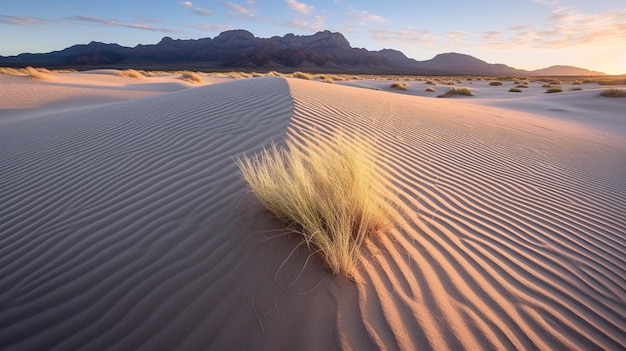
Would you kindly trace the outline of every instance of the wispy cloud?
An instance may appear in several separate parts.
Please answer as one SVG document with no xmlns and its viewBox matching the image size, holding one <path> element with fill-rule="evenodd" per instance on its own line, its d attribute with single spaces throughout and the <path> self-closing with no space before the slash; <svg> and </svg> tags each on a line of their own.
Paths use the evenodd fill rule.
<svg viewBox="0 0 626 351">
<path fill-rule="evenodd" d="M 232 10 L 227 13 L 230 17 L 237 18 L 243 18 L 259 20 L 256 14 L 257 10 L 254 6 L 256 1 L 247 1 L 248 7 L 242 5 L 231 2 L 225 2 L 222 4 Z"/>
<path fill-rule="evenodd" d="M 169 28 L 163 28 L 155 27 L 151 25 L 145 23 L 137 22 L 128 22 L 120 20 L 114 19 L 107 19 L 98 17 L 78 15 L 67 17 L 66 19 L 73 22 L 79 22 L 94 23 L 114 27 L 124 27 L 128 28 L 145 30 L 158 32 L 173 33 L 181 33 L 178 30 Z"/>
<path fill-rule="evenodd" d="M 313 10 L 313 6 L 303 3 L 298 2 L 295 0 L 285 0 L 286 5 L 292 10 L 302 14 L 307 15 L 311 14 L 312 10 Z"/>
<path fill-rule="evenodd" d="M 210 16 L 212 12 L 209 10 L 201 8 L 194 6 L 192 2 L 188 1 L 181 1 L 183 2 L 179 2 L 179 4 L 189 10 L 198 15 L 205 16 Z"/>
<path fill-rule="evenodd" d="M 52 21 L 40 18 L 35 17 L 19 16 L 12 16 L 0 15 L 0 23 L 12 25 L 26 26 L 37 25 L 47 24 L 52 23 Z"/>
</svg>

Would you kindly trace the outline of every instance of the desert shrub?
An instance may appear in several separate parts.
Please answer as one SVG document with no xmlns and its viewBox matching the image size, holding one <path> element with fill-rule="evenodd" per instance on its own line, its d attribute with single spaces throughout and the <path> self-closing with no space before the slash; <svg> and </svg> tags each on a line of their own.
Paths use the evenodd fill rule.
<svg viewBox="0 0 626 351">
<path fill-rule="evenodd" d="M 520 84 L 518 85 L 514 88 L 519 88 L 517 89 L 524 88 L 528 88 L 528 86 L 524 84 Z"/>
<path fill-rule="evenodd" d="M 441 98 L 449 97 L 454 95 L 473 96 L 473 94 L 469 88 L 462 88 L 452 87 L 445 93 L 436 97 Z"/>
<path fill-rule="evenodd" d="M 331 84 L 333 83 L 333 79 L 329 77 L 328 77 L 324 79 L 323 82 Z"/>
<path fill-rule="evenodd" d="M 396 82 L 395 82 L 391 84 L 391 88 L 402 90 L 407 90 L 408 87 L 406 83 Z"/>
<path fill-rule="evenodd" d="M 50 71 L 44 68 L 34 68 L 30 66 L 29 66 L 25 68 L 24 67 L 24 71 L 30 78 L 39 80 L 46 79 L 47 77 L 47 73 L 50 73 Z"/>
<path fill-rule="evenodd" d="M 512 88 L 507 91 L 510 92 L 520 93 L 523 91 L 519 88 Z"/>
<path fill-rule="evenodd" d="M 572 91 L 579 91 L 583 90 L 582 87 L 572 87 L 572 88 L 568 90 Z"/>
<path fill-rule="evenodd" d="M 553 86 L 547 83 L 545 83 L 543 84 L 542 85 L 543 88 L 549 88 Z"/>
<path fill-rule="evenodd" d="M 302 236 L 302 244 L 321 256 L 327 269 L 333 274 L 342 274 L 351 277 L 356 269 L 361 246 L 367 237 L 385 231 L 393 222 L 387 182 L 383 172 L 375 161 L 377 152 L 373 145 L 359 138 L 353 138 L 341 133 L 320 144 L 305 142 L 301 149 L 289 140 L 285 148 L 280 148 L 275 145 L 250 158 L 245 156 L 237 160 L 243 176 L 262 205 L 279 220 L 287 225 L 289 230 Z"/>
<path fill-rule="evenodd" d="M 556 93 L 563 92 L 562 87 L 558 86 L 552 86 L 546 90 L 546 93 Z"/>
<path fill-rule="evenodd" d="M 500 86 L 504 84 L 500 81 L 492 81 L 488 84 L 491 86 Z"/>
<path fill-rule="evenodd" d="M 626 78 L 613 78 L 611 79 L 602 79 L 597 81 L 597 84 L 602 85 L 626 85 Z"/>
<path fill-rule="evenodd" d="M 24 73 L 17 69 L 12 68 L 8 67 L 0 67 L 0 74 L 10 75 L 17 76 L 23 75 Z"/>
<path fill-rule="evenodd" d="M 428 87 L 424 90 L 427 92 L 436 92 L 436 91 L 435 89 L 431 87 Z"/>
<path fill-rule="evenodd" d="M 581 85 L 582 83 L 582 81 L 574 81 L 570 84 L 575 85 Z"/>
<path fill-rule="evenodd" d="M 600 94 L 600 96 L 607 97 L 622 98 L 626 98 L 626 90 L 622 89 L 614 88 L 608 88 L 603 90 Z"/>
<path fill-rule="evenodd" d="M 141 79 L 145 77 L 145 75 L 138 71 L 133 69 L 127 69 L 122 71 L 121 72 L 120 70 L 119 75 L 123 77 L 127 77 L 135 79 Z"/>
<path fill-rule="evenodd" d="M 204 80 L 198 73 L 189 71 L 185 71 L 181 73 L 181 79 L 193 83 L 204 83 Z"/>
<path fill-rule="evenodd" d="M 304 79 L 307 80 L 311 80 L 313 79 L 312 75 L 298 71 L 294 72 L 293 72 L 292 76 L 296 78 Z"/>
<path fill-rule="evenodd" d="M 425 84 L 430 85 L 435 85 L 436 87 L 437 83 L 436 82 L 429 80 L 430 81 L 426 81 Z"/>
</svg>

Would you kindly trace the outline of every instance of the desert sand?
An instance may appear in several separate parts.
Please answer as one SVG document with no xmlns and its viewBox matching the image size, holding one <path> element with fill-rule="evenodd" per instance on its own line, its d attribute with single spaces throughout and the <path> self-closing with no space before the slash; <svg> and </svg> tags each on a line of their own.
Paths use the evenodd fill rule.
<svg viewBox="0 0 626 351">
<path fill-rule="evenodd" d="M 173 74 L 136 80 L 107 71 L 51 74 L 46 81 L 0 74 L 0 350 L 67 349 L 165 349 L 328 350 L 332 349 L 469 350 L 620 350 L 626 346 L 626 144 L 625 100 L 601 98 L 591 89 L 557 95 L 529 94 L 507 98 L 506 88 L 472 84 L 476 97 L 443 99 L 420 96 L 424 88 L 411 85 L 406 93 L 361 89 L 381 82 L 352 82 L 360 87 L 278 77 L 266 77 L 235 80 L 206 77 L 205 85 L 186 83 Z M 242 154 L 251 155 L 274 143 L 329 137 L 339 130 L 367 137 L 381 152 L 378 161 L 392 185 L 391 193 L 399 219 L 393 229 L 367 242 L 354 281 L 323 272 L 319 259 L 302 246 L 297 235 L 284 235 L 283 226 L 262 209 L 241 178 L 235 159 Z"/>
</svg>

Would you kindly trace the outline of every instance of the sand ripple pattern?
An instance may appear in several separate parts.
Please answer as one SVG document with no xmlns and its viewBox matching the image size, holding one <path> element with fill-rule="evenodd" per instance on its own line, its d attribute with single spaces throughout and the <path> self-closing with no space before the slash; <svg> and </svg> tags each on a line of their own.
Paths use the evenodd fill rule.
<svg viewBox="0 0 626 351">
<path fill-rule="evenodd" d="M 199 349 L 209 347 L 241 304 L 238 299 L 224 299 L 232 284 L 242 279 L 230 274 L 242 254 L 239 250 L 246 233 L 224 230 L 234 199 L 246 191 L 233 158 L 242 153 L 253 153 L 283 134 L 293 110 L 293 103 L 283 78 L 259 78 L 185 90 L 153 97 L 11 122 L 0 127 L 0 350 L 81 349 Z M 246 305 L 246 318 L 257 326 L 253 311 Z M 249 302 L 249 297 L 240 289 L 241 300 Z M 244 321 L 233 329 L 249 327 Z"/>
<path fill-rule="evenodd" d="M 453 100 L 425 99 L 291 80 L 290 85 L 296 108 L 287 135 L 297 141 L 328 136 L 338 128 L 367 136 L 380 148 L 382 164 L 393 185 L 399 212 L 404 218 L 389 235 L 381 238 L 369 248 L 358 278 L 359 312 L 362 323 L 347 324 L 342 336 L 343 345 L 360 345 L 371 349 L 518 350 L 623 350 L 626 345 L 626 145 L 624 140 L 601 142 L 600 137 L 576 130 L 566 124 L 550 124 L 535 116 L 521 116 L 516 112 L 471 106 Z"/>
</svg>

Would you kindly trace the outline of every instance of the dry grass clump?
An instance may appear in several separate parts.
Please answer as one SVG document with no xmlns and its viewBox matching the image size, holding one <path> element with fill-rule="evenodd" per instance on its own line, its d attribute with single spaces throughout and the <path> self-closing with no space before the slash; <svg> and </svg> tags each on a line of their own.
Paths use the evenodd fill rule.
<svg viewBox="0 0 626 351">
<path fill-rule="evenodd" d="M 396 82 L 395 82 L 391 84 L 391 88 L 402 90 L 407 90 L 408 86 L 406 83 Z"/>
<path fill-rule="evenodd" d="M 120 71 L 119 74 L 120 76 L 125 77 L 136 79 L 142 79 L 146 77 L 144 74 L 136 70 L 132 69 L 125 69 L 127 70 Z"/>
<path fill-rule="evenodd" d="M 302 244 L 321 256 L 327 269 L 333 274 L 342 274 L 352 278 L 358 262 L 361 246 L 368 236 L 377 234 L 389 228 L 393 221 L 387 182 L 383 172 L 375 161 L 376 149 L 361 138 L 353 138 L 341 133 L 318 145 L 311 142 L 305 142 L 302 150 L 289 140 L 285 149 L 274 146 L 251 158 L 243 157 L 237 161 L 244 178 L 259 201 L 294 233 L 302 235 Z"/>
<path fill-rule="evenodd" d="M 312 80 L 313 78 L 313 76 L 309 74 L 298 71 L 294 72 L 293 72 L 292 76 L 295 78 L 298 78 L 308 80 Z"/>
<path fill-rule="evenodd" d="M 547 94 L 552 93 L 556 93 L 563 92 L 563 91 L 562 87 L 558 86 L 552 86 L 546 90 L 546 92 Z"/>
<path fill-rule="evenodd" d="M 578 87 L 573 87 L 568 90 L 573 91 L 579 91 L 583 90 L 583 88 L 581 87 L 576 86 Z"/>
<path fill-rule="evenodd" d="M 528 88 L 528 85 L 522 84 L 520 84 L 515 87 L 516 88 Z"/>
<path fill-rule="evenodd" d="M 193 83 L 203 83 L 205 82 L 203 78 L 198 73 L 189 71 L 183 71 L 181 74 L 181 79 Z"/>
<path fill-rule="evenodd" d="M 491 86 L 500 86 L 504 84 L 500 81 L 492 81 L 488 84 Z"/>
<path fill-rule="evenodd" d="M 544 88 L 549 88 L 553 86 L 547 83 L 545 83 L 541 86 Z"/>
<path fill-rule="evenodd" d="M 461 88 L 453 87 L 445 93 L 436 97 L 441 98 L 449 97 L 455 95 L 469 96 L 473 96 L 473 94 L 469 88 Z"/>
<path fill-rule="evenodd" d="M 47 69 L 43 68 L 34 68 L 29 66 L 25 68 L 24 69 L 24 73 L 25 71 L 26 75 L 33 79 L 39 80 L 43 80 L 49 77 L 46 75 L 51 72 Z"/>
<path fill-rule="evenodd" d="M 626 90 L 622 89 L 614 88 L 608 88 L 603 90 L 600 94 L 600 96 L 606 97 L 621 98 L 626 98 Z"/>
<path fill-rule="evenodd" d="M 427 81 L 424 83 L 428 85 L 432 85 L 436 86 L 437 84 L 437 83 L 431 80 Z"/>
<path fill-rule="evenodd" d="M 23 74 L 25 73 L 20 70 L 14 68 L 6 67 L 0 67 L 0 74 L 10 75 L 15 76 L 20 76 L 25 75 Z"/>
<path fill-rule="evenodd" d="M 512 88 L 507 91 L 510 92 L 520 93 L 523 91 L 519 88 Z"/>
<path fill-rule="evenodd" d="M 431 87 L 428 87 L 424 90 L 427 92 L 436 92 L 436 91 L 435 89 Z"/>
</svg>

